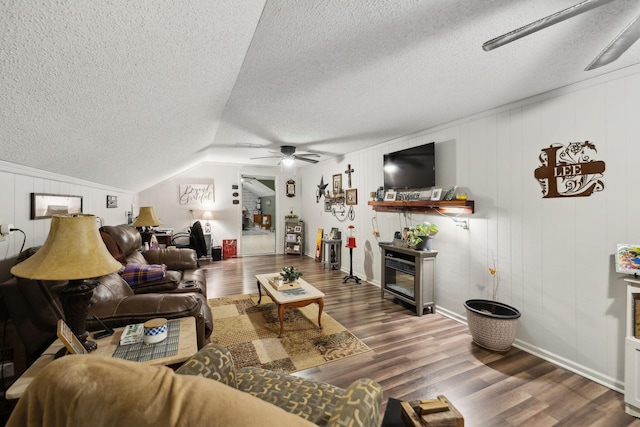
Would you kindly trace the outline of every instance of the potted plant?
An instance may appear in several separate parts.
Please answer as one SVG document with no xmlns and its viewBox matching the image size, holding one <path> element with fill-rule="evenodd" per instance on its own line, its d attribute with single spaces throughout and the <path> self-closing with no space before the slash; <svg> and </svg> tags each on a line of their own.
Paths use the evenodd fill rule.
<svg viewBox="0 0 640 427">
<path fill-rule="evenodd" d="M 424 249 L 431 250 L 431 239 L 439 232 L 437 224 L 425 222 L 411 227 L 410 227 L 407 233 L 407 242 L 408 246 L 416 250 L 422 250 Z"/>
<path fill-rule="evenodd" d="M 292 266 L 288 266 L 290 267 L 284 267 L 280 273 L 281 276 L 284 282 L 287 283 L 295 282 L 297 279 L 303 275 L 303 273 L 297 270 Z"/>
<path fill-rule="evenodd" d="M 488 268 L 493 280 L 492 296 L 492 300 L 478 299 L 467 300 L 464 305 L 466 310 L 468 328 L 474 342 L 481 347 L 494 351 L 501 352 L 505 352 L 509 350 L 515 340 L 517 331 L 517 324 L 521 314 L 516 308 L 497 301 L 497 297 L 499 281 L 498 272 L 495 266 L 495 261 L 494 259 L 493 268 Z"/>
</svg>

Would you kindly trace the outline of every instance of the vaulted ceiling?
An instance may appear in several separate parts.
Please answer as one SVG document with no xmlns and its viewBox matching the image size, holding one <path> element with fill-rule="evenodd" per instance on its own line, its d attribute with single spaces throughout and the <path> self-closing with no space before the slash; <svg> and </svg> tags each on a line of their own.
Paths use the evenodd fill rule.
<svg viewBox="0 0 640 427">
<path fill-rule="evenodd" d="M 9 1 L 0 4 L 0 110 L 1 160 L 126 189 L 140 190 L 204 160 L 252 165 L 277 165 L 278 158 L 255 159 L 278 151 L 280 145 L 295 145 L 299 153 L 317 153 L 320 160 L 338 156 L 468 115 L 639 63 L 640 41 L 613 63 L 589 72 L 583 69 L 640 11 L 637 0 L 616 0 L 487 53 L 481 49 L 485 41 L 575 4 L 580 0 L 193 0 L 184 3 L 169 0 Z"/>
</svg>

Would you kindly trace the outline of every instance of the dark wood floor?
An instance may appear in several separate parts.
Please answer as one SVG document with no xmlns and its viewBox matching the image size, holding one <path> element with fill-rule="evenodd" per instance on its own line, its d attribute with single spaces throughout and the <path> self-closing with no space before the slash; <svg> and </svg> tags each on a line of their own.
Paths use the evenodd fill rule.
<svg viewBox="0 0 640 427">
<path fill-rule="evenodd" d="M 369 377 L 379 382 L 384 390 L 383 404 L 391 397 L 406 400 L 429 398 L 444 394 L 464 416 L 466 427 L 483 426 L 640 426 L 640 420 L 624 413 L 623 395 L 573 373 L 515 348 L 504 354 L 488 352 L 473 344 L 466 326 L 436 313 L 418 317 L 411 309 L 393 301 L 390 295 L 381 300 L 379 287 L 365 282 L 358 286 L 352 281 L 342 285 L 343 272 L 324 270 L 321 263 L 307 257 L 277 255 L 238 258 L 203 264 L 207 272 L 208 298 L 257 292 L 254 275 L 280 270 L 284 265 L 292 265 L 304 272 L 303 278 L 325 293 L 325 311 L 346 327 L 371 348 L 369 352 L 296 373 L 301 376 L 328 382 L 344 388 L 359 377 Z"/>
</svg>

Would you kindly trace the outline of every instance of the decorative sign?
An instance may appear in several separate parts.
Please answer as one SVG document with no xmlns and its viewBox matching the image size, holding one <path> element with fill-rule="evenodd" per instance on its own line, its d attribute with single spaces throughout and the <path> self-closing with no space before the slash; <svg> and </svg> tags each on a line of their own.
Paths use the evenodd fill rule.
<svg viewBox="0 0 640 427">
<path fill-rule="evenodd" d="M 320 184 L 317 186 L 316 195 L 316 203 L 319 203 L 320 198 L 324 195 L 324 192 L 328 184 L 324 184 L 323 180 L 323 176 L 321 176 Z"/>
<path fill-rule="evenodd" d="M 604 184 L 601 179 L 605 170 L 605 162 L 592 158 L 597 152 L 595 145 L 586 140 L 585 142 L 571 142 L 566 147 L 560 144 L 554 144 L 542 150 L 539 159 L 541 166 L 534 171 L 534 175 L 542 187 L 543 198 L 576 197 L 590 196 L 594 192 L 598 192 L 604 190 Z"/>
<path fill-rule="evenodd" d="M 179 205 L 201 205 L 214 202 L 214 191 L 213 184 L 187 184 L 179 186 Z"/>
</svg>

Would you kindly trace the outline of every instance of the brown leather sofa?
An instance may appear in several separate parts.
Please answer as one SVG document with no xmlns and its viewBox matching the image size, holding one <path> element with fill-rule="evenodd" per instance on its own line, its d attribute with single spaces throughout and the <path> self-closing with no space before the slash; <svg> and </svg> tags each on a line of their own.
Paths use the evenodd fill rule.
<svg viewBox="0 0 640 427">
<path fill-rule="evenodd" d="M 125 266 L 129 264 L 147 265 L 152 264 L 164 264 L 168 267 L 164 278 L 142 284 L 136 285 L 133 290 L 136 294 L 155 292 L 199 292 L 206 298 L 206 281 L 204 271 L 198 268 L 197 253 L 191 249 L 162 249 L 142 251 L 142 238 L 137 228 L 123 224 L 115 226 L 103 226 L 100 230 L 104 242 L 111 254 Z"/>
<path fill-rule="evenodd" d="M 196 327 L 198 348 L 203 347 L 212 333 L 213 327 L 211 312 L 204 295 L 196 292 L 136 294 L 117 272 L 96 279 L 99 283 L 95 289 L 90 304 L 86 327 L 89 331 L 102 329 L 93 316 L 97 316 L 109 327 L 122 327 L 131 323 L 141 323 L 153 318 L 160 317 L 171 319 L 192 316 L 196 319 Z M 57 319 L 64 318 L 62 306 L 58 297 L 58 291 L 67 282 L 41 282 L 15 277 L 0 285 L 0 289 L 11 317 L 25 346 L 28 367 L 56 338 Z M 29 248 L 19 255 L 17 263 L 22 261 L 36 252 L 38 248 Z"/>
</svg>

